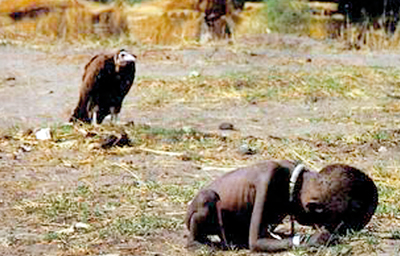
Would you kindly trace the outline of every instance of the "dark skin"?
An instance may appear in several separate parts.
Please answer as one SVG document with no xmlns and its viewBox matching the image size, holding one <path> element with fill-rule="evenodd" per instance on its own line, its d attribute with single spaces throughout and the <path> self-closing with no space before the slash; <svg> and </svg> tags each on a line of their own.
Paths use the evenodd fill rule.
<svg viewBox="0 0 400 256">
<path fill-rule="evenodd" d="M 300 246 L 310 247 L 329 244 L 333 238 L 333 234 L 342 227 L 346 227 L 352 220 L 344 218 L 344 214 L 334 214 L 341 211 L 346 215 L 350 212 L 360 212 L 352 216 L 356 219 L 358 229 L 362 227 L 368 222 L 376 207 L 376 202 L 368 198 L 365 200 L 361 198 L 337 210 L 334 209 L 338 204 L 331 205 L 323 199 L 331 192 L 332 187 L 321 186 L 313 187 L 316 180 L 326 184 L 320 180 L 336 179 L 340 190 L 344 190 L 338 184 L 342 184 L 343 173 L 343 166 L 333 167 L 335 175 L 319 174 L 305 169 L 299 177 L 294 188 L 296 194 L 294 202 L 289 200 L 289 180 L 296 164 L 290 161 L 266 161 L 255 165 L 244 168 L 228 173 L 217 179 L 202 191 L 213 191 L 219 196 L 218 207 L 222 220 L 213 223 L 211 228 L 208 219 L 219 219 L 215 216 L 211 217 L 206 214 L 214 211 L 207 209 L 207 204 L 202 204 L 200 211 L 196 199 L 189 206 L 187 222 L 190 231 L 189 244 L 195 241 L 200 243 L 211 244 L 207 239 L 207 235 L 218 235 L 222 233 L 226 235 L 221 241 L 237 248 L 248 248 L 252 251 L 261 252 L 270 252 L 287 250 L 293 247 L 293 240 L 290 236 L 279 240 L 272 237 L 271 232 L 288 214 L 293 214 L 297 219 L 301 220 L 306 224 L 318 227 L 318 231 L 306 240 L 302 240 Z M 370 189 L 373 184 L 363 179 L 361 187 L 357 186 L 349 190 Z M 316 203 L 332 209 L 328 212 L 321 212 Z M 344 184 L 351 187 L 351 175 L 345 176 Z M 342 202 L 348 199 L 348 195 L 352 196 L 356 195 L 347 191 Z M 323 187 L 325 191 L 320 200 L 317 196 Z M 221 224 L 215 225 L 215 223 L 222 223 L 222 232 L 218 228 Z M 318 223 L 311 223 L 314 218 Z M 296 215 L 293 211 L 297 211 L 301 213 Z M 202 212 L 202 214 L 192 214 L 195 212 Z M 313 192 L 306 193 L 309 190 Z"/>
<path fill-rule="evenodd" d="M 297 192 L 293 202 L 293 214 L 296 220 L 301 224 L 324 228 L 330 232 L 338 234 L 345 234 L 347 230 L 352 230 L 356 231 L 360 230 L 369 222 L 377 207 L 378 203 L 378 195 L 376 186 L 368 176 L 356 168 L 347 165 L 339 164 L 333 164 L 325 167 L 319 172 L 305 172 L 300 176 L 295 188 Z"/>
<path fill-rule="evenodd" d="M 218 235 L 222 240 L 220 246 L 222 247 L 226 247 L 226 239 L 223 225 L 222 221 L 220 205 L 220 198 L 218 194 L 214 191 L 209 189 L 204 189 L 206 190 L 201 190 L 193 200 L 189 207 L 189 211 L 191 214 L 187 216 L 185 223 L 190 231 L 190 239 L 189 244 L 192 244 L 196 242 L 213 245 L 207 238 L 206 234 L 214 233 Z"/>
<path fill-rule="evenodd" d="M 251 251 L 277 251 L 287 249 L 291 247 L 292 243 L 290 238 L 279 240 L 271 237 L 267 230 L 274 225 L 281 223 L 284 217 L 288 214 L 289 208 L 289 180 L 291 171 L 295 166 L 293 162 L 287 161 L 266 161 L 259 164 L 245 168 L 242 168 L 224 175 L 212 183 L 205 189 L 214 191 L 220 196 L 219 207 L 221 211 L 222 220 L 227 243 L 240 248 L 250 247 Z M 188 217 L 190 225 L 188 227 L 190 231 L 189 242 L 196 241 L 204 244 L 205 235 L 220 235 L 218 229 L 214 227 L 208 230 L 207 234 L 199 234 L 195 232 L 199 230 L 198 226 L 202 227 L 207 226 L 207 220 L 208 216 L 191 214 L 197 210 L 195 200 L 189 207 Z M 202 237 L 202 240 L 198 241 L 197 237 Z"/>
</svg>

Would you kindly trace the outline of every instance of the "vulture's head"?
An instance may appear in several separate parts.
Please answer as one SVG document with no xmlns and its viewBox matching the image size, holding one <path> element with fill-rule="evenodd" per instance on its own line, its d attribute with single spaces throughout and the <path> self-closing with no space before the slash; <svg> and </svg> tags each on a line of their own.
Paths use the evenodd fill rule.
<svg viewBox="0 0 400 256">
<path fill-rule="evenodd" d="M 122 49 L 114 56 L 114 60 L 116 72 L 119 72 L 120 69 L 126 67 L 126 66 L 134 64 L 136 60 L 136 56 L 130 53 L 123 49 Z"/>
</svg>

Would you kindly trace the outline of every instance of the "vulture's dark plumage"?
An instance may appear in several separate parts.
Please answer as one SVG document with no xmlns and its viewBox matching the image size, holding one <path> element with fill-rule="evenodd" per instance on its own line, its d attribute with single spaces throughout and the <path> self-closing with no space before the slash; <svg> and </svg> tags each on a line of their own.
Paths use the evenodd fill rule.
<svg viewBox="0 0 400 256">
<path fill-rule="evenodd" d="M 135 75 L 135 66 L 136 56 L 124 50 L 121 50 L 116 53 L 108 54 L 99 54 L 94 56 L 85 67 L 85 69 L 80 90 L 79 102 L 72 115 L 70 121 L 72 122 L 81 121 L 87 123 L 95 123 L 100 124 L 107 115 L 111 114 L 111 120 L 116 121 L 117 116 L 120 112 L 122 103 L 124 98 L 129 91 L 133 83 Z"/>
</svg>

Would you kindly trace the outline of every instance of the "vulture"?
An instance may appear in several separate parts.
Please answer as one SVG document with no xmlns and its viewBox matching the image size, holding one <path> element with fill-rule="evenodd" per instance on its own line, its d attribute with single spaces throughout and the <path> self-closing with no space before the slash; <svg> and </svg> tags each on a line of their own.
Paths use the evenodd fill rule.
<svg viewBox="0 0 400 256">
<path fill-rule="evenodd" d="M 122 49 L 115 53 L 103 54 L 96 55 L 86 64 L 79 93 L 79 101 L 69 121 L 74 122 L 80 121 L 86 123 L 101 124 L 105 117 L 111 114 L 111 122 L 117 121 L 117 117 L 120 112 L 123 100 L 126 95 L 129 91 L 133 83 L 135 76 L 135 66 L 136 56 Z"/>
</svg>

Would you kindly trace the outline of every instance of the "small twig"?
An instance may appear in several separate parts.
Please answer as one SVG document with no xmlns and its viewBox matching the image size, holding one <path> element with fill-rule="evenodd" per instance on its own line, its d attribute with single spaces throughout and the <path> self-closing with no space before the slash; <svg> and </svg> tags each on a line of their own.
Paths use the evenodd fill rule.
<svg viewBox="0 0 400 256">
<path fill-rule="evenodd" d="M 246 167 L 246 165 L 241 165 L 229 167 L 225 167 L 211 166 L 206 166 L 194 164 L 192 165 L 196 167 L 196 168 L 201 169 L 203 171 L 208 171 L 213 170 L 227 172 L 235 170 L 239 168 Z"/>
<path fill-rule="evenodd" d="M 64 227 L 69 227 L 69 225 L 56 223 L 42 223 L 39 225 L 44 226 L 49 226 Z"/>
<path fill-rule="evenodd" d="M 284 138 L 282 137 L 277 136 L 273 135 L 268 135 L 268 138 L 276 140 L 284 140 Z"/>
<path fill-rule="evenodd" d="M 142 182 L 140 178 L 134 173 L 126 166 L 119 164 L 113 164 L 113 166 L 117 166 L 126 171 L 130 173 L 135 180 L 136 178 L 136 181 L 141 182 Z"/>
<path fill-rule="evenodd" d="M 185 153 L 179 152 L 173 152 L 163 151 L 155 150 L 141 147 L 136 149 L 144 152 L 152 153 L 160 155 L 175 156 L 180 157 L 185 155 Z"/>
<path fill-rule="evenodd" d="M 204 166 L 206 167 L 201 167 L 201 170 L 206 171 L 214 170 L 219 171 L 227 172 L 232 171 L 240 167 L 220 167 L 208 166 Z"/>
<path fill-rule="evenodd" d="M 387 96 L 394 99 L 400 99 L 400 95 L 390 94 L 392 93 L 387 93 Z"/>
<path fill-rule="evenodd" d="M 14 167 L 54 167 L 61 164 L 58 163 L 56 164 L 46 163 L 48 164 L 43 163 L 40 163 L 36 164 L 13 164 L 9 166 Z"/>
<path fill-rule="evenodd" d="M 380 239 L 386 239 L 390 240 L 394 239 L 392 234 L 388 233 L 373 233 L 372 236 L 374 236 Z M 355 237 L 351 237 L 352 242 L 353 241 L 357 241 L 364 240 L 365 238 L 365 236 L 361 235 L 362 236 Z"/>
<path fill-rule="evenodd" d="M 186 211 L 183 211 L 179 212 L 166 212 L 165 215 L 170 216 L 178 215 L 182 215 L 186 214 Z"/>
</svg>

